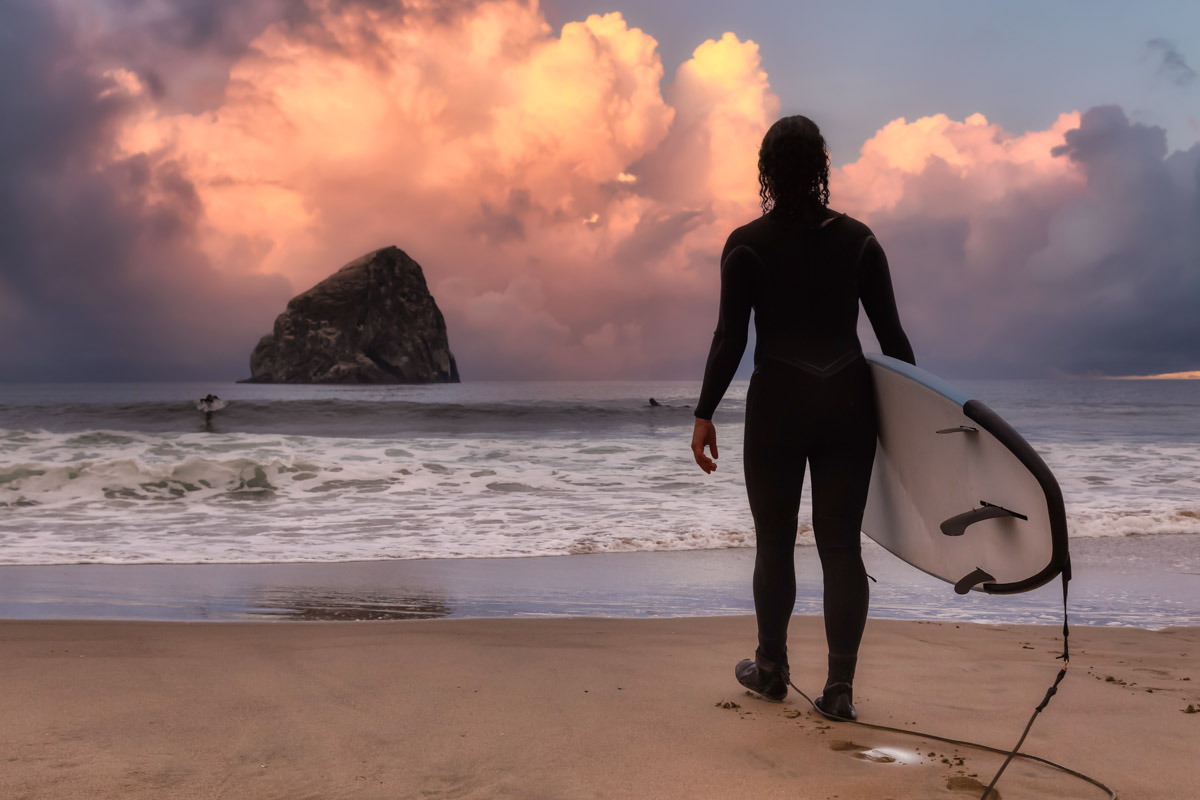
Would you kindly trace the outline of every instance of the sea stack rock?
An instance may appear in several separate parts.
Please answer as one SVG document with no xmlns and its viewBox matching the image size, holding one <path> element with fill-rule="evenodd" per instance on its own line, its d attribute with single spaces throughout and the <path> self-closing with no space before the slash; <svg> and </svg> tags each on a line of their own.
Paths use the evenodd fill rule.
<svg viewBox="0 0 1200 800">
<path fill-rule="evenodd" d="M 309 290 L 293 298 L 275 321 L 273 332 L 261 338 L 250 357 L 251 376 L 242 383 L 306 383 L 339 384 L 460 382 L 455 360 L 449 348 L 445 321 L 428 289 L 421 267 L 399 248 L 392 246 L 373 251 L 351 262 Z"/>
</svg>

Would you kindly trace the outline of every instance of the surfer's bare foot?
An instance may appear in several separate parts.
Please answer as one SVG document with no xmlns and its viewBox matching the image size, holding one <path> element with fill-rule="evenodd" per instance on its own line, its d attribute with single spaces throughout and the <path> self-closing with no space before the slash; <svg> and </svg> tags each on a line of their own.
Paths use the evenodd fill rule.
<svg viewBox="0 0 1200 800">
<path fill-rule="evenodd" d="M 776 702 L 782 701 L 786 697 L 789 678 L 789 672 L 787 664 L 778 664 L 763 658 L 756 653 L 756 659 L 744 659 L 735 666 L 735 675 L 740 684 L 768 700 Z"/>
</svg>

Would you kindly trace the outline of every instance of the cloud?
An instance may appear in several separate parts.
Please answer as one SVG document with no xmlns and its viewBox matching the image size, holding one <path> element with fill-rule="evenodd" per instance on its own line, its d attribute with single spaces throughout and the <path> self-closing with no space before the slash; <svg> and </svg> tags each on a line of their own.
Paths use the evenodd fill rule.
<svg viewBox="0 0 1200 800">
<path fill-rule="evenodd" d="M 477 378 L 535 374 L 586 377 L 697 372 L 715 319 L 717 258 L 727 232 L 752 214 L 757 195 L 742 173 L 754 168 L 758 141 L 778 110 L 754 45 L 731 34 L 700 44 L 663 93 L 663 69 L 654 39 L 613 12 L 565 24 L 556 36 L 534 3 L 497 0 L 471 4 L 448 16 L 432 4 L 411 4 L 403 14 L 377 15 L 369 8 L 311 2 L 309 28 L 281 22 L 268 25 L 231 67 L 222 105 L 205 112 L 168 114 L 147 103 L 117 137 L 124 157 L 157 152 L 181 165 L 204 210 L 195 238 L 203 255 L 230 275 L 282 274 L 299 290 L 317 282 L 350 257 L 395 242 L 424 266 L 464 375 Z"/>
<path fill-rule="evenodd" d="M 1168 155 L 1163 129 L 1131 123 L 1118 107 L 1108 106 L 1061 116 L 1049 129 L 1014 136 L 977 114 L 959 123 L 940 115 L 910 122 L 900 119 L 888 124 L 863 146 L 861 157 L 832 175 L 834 200 L 872 225 L 889 255 L 904 322 L 910 328 L 919 359 L 947 374 L 984 376 L 1067 373 L 1123 374 L 1176 371 L 1200 364 L 1200 317 L 1192 311 L 1200 302 L 1200 146 Z"/>
<path fill-rule="evenodd" d="M 199 111 L 219 104 L 230 65 L 247 52 L 252 40 L 271 22 L 291 20 L 302 24 L 304 4 L 298 0 L 94 0 L 86 4 L 59 4 L 62 15 L 72 17 L 75 51 L 101 69 L 118 67 L 138 76 L 146 90 L 164 107 Z"/>
<path fill-rule="evenodd" d="M 176 160 L 146 153 L 114 155 L 111 141 L 137 103 L 127 75 L 78 68 L 76 58 L 81 35 L 66 16 L 43 4 L 7 3 L 0 6 L 0 31 L 21 31 L 0 46 L 0 90 L 12 122 L 0 127 L 0 272 L 0 370 L 8 380 L 208 377 L 231 370 L 230 351 L 251 335 L 254 308 L 283 301 L 290 291 L 285 279 L 256 275 L 240 281 L 216 270 L 190 243 L 203 209 L 194 188 Z"/>
<path fill-rule="evenodd" d="M 1196 71 L 1189 66 L 1184 56 L 1178 50 L 1173 42 L 1163 38 L 1152 38 L 1146 42 L 1146 50 L 1148 55 L 1155 57 L 1158 61 L 1157 73 L 1178 86 L 1188 86 L 1196 79 Z"/>
<path fill-rule="evenodd" d="M 654 37 L 612 12 L 550 28 L 535 1 L 387 2 L 380 0 L 262 0 L 258 3 L 109 0 L 84 13 L 56 4 L 0 3 L 0 31 L 22 31 L 0 48 L 0 92 L 17 124 L 0 127 L 0 335 L 19 346 L 0 349 L 0 368 L 9 379 L 244 377 L 251 348 L 289 298 L 370 249 L 396 243 L 421 263 L 448 323 L 451 345 L 467 379 L 519 377 L 699 377 L 715 320 L 719 255 L 729 231 L 758 215 L 755 163 L 760 138 L 781 111 L 755 44 L 731 33 L 700 43 L 667 81 Z M 1117 107 L 1063 114 L 1044 130 L 1013 134 L 978 113 L 960 121 L 942 115 L 890 121 L 832 179 L 833 205 L 872 224 L 892 262 L 902 313 L 923 363 L 952 375 L 1176 372 L 1200 364 L 1200 329 L 1196 328 L 1200 147 L 1168 154 L 1161 129 L 1131 123 Z"/>
</svg>

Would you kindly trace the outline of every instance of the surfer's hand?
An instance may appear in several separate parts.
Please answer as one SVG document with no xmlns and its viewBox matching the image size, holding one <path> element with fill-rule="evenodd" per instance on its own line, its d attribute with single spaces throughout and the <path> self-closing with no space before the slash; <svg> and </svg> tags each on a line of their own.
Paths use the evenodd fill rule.
<svg viewBox="0 0 1200 800">
<path fill-rule="evenodd" d="M 718 451 L 714 424 L 709 420 L 695 418 L 695 422 L 691 446 L 696 462 L 705 473 L 710 473 L 716 469 L 717 465 L 712 459 L 718 458 Z M 707 457 L 703 451 L 707 445 L 713 458 Z"/>
</svg>

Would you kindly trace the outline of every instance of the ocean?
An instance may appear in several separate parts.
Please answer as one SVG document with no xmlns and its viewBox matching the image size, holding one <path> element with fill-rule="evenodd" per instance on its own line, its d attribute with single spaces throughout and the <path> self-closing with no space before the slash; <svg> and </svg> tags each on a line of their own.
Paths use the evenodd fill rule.
<svg viewBox="0 0 1200 800">
<path fill-rule="evenodd" d="M 352 387 L 183 383 L 0 385 L 0 564 L 279 562 L 469 557 L 487 558 L 623 551 L 721 548 L 753 545 L 753 527 L 744 492 L 741 451 L 746 381 L 735 381 L 715 417 L 721 454 L 718 471 L 707 477 L 693 462 L 689 448 L 697 382 L 474 382 L 450 385 Z M 1073 538 L 1200 533 L 1200 381 L 1047 381 L 959 382 L 1020 430 L 1053 469 L 1063 489 Z M 207 427 L 194 403 L 210 391 L 227 402 Z M 806 490 L 800 544 L 812 545 Z"/>
<path fill-rule="evenodd" d="M 575 554 L 753 548 L 754 534 L 742 477 L 741 446 L 747 380 L 734 381 L 715 417 L 721 455 L 717 472 L 705 476 L 693 462 L 689 448 L 697 381 L 573 382 L 481 382 L 417 386 L 307 386 L 204 383 L 0 384 L 0 565 L 264 564 L 433 559 L 494 559 Z M 1073 549 L 1088 542 L 1117 538 L 1122 559 L 1149 559 L 1149 569 L 1189 575 L 1200 569 L 1200 381 L 1025 380 L 957 382 L 998 412 L 1029 440 L 1054 471 L 1064 491 Z M 210 391 L 227 402 L 208 422 L 195 404 Z M 806 487 L 798 548 L 813 546 Z"/>
</svg>

